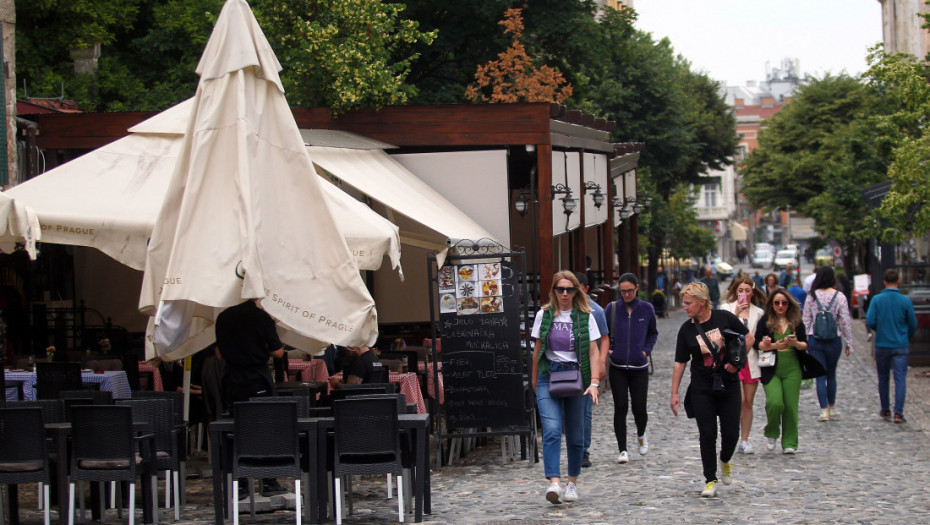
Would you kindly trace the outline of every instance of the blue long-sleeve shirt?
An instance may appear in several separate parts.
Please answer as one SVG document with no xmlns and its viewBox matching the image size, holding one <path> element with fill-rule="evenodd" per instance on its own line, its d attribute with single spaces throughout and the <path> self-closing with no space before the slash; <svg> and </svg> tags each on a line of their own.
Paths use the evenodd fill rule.
<svg viewBox="0 0 930 525">
<path fill-rule="evenodd" d="M 917 323 L 912 301 L 895 288 L 887 288 L 872 299 L 867 312 L 866 323 L 869 328 L 875 331 L 874 346 L 889 348 L 903 348 L 909 346 L 909 341 L 916 331 Z"/>
</svg>

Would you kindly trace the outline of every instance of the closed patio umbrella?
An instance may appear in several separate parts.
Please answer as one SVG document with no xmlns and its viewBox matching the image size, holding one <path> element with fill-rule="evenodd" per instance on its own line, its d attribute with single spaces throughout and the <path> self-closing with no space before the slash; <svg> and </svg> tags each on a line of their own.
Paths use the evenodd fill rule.
<svg viewBox="0 0 930 525">
<path fill-rule="evenodd" d="M 313 172 L 312 163 L 286 101 L 278 73 L 280 66 L 245 0 L 228 0 L 221 12 L 196 72 L 201 76 L 181 150 L 148 246 L 139 310 L 154 316 L 154 336 L 159 354 L 175 359 L 189 354 L 191 345 L 181 345 L 201 328 L 209 326 L 221 310 L 255 297 L 284 331 L 302 337 L 344 345 L 373 345 L 377 335 L 376 308 L 328 205 L 324 202 L 323 180 L 305 175 Z"/>
</svg>

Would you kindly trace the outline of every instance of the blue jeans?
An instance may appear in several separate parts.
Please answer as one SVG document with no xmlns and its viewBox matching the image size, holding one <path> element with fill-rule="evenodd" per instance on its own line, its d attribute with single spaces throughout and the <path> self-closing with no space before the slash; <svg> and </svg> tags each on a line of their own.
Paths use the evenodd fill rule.
<svg viewBox="0 0 930 525">
<path fill-rule="evenodd" d="M 835 405 L 837 385 L 836 384 L 836 373 L 838 362 L 842 352 L 842 338 L 838 337 L 832 340 L 825 341 L 810 337 L 808 340 L 808 353 L 817 359 L 824 367 L 827 373 L 826 375 L 817 378 L 817 393 L 820 407 L 824 409 Z"/>
<path fill-rule="evenodd" d="M 895 393 L 894 414 L 903 414 L 903 408 L 906 392 L 906 374 L 908 366 L 909 347 L 893 348 L 875 346 L 875 359 L 878 378 L 878 385 L 881 407 L 882 411 L 889 411 L 889 371 L 893 371 L 895 386 Z"/>
<path fill-rule="evenodd" d="M 561 436 L 564 428 L 566 439 L 568 466 L 568 476 L 576 477 L 580 474 L 584 448 L 584 413 L 585 395 L 560 398 L 549 397 L 549 374 L 539 374 L 537 386 L 537 405 L 543 429 L 543 454 L 545 478 L 560 477 Z M 553 372 L 559 369 L 554 367 Z"/>
<path fill-rule="evenodd" d="M 591 443 L 593 416 L 593 399 L 589 396 L 583 396 L 585 400 L 584 412 L 583 455 L 588 455 Z"/>
</svg>

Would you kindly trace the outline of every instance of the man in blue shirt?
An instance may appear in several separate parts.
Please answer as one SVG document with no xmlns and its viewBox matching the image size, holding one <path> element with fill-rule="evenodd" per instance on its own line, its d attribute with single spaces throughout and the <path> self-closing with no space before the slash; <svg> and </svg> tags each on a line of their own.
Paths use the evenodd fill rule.
<svg viewBox="0 0 930 525">
<path fill-rule="evenodd" d="M 606 373 L 604 369 L 609 348 L 609 338 L 608 327 L 605 313 L 602 307 L 589 297 L 588 301 L 593 310 L 592 314 L 598 327 L 598 329 L 602 335 L 597 344 L 599 351 L 599 356 L 602 374 L 599 381 L 603 383 Z M 593 402 L 591 396 L 585 396 L 584 434 L 584 450 L 582 466 L 586 468 L 591 466 L 589 451 L 591 439 L 593 412 Z M 579 272 L 575 272 L 575 275 L 578 280 L 583 292 L 587 295 L 589 288 L 588 281 L 584 273 Z"/>
<path fill-rule="evenodd" d="M 896 269 L 889 269 L 884 272 L 883 281 L 885 289 L 871 300 L 868 310 L 866 321 L 867 326 L 875 332 L 874 346 L 881 411 L 881 416 L 886 420 L 891 420 L 891 413 L 889 409 L 889 370 L 893 371 L 895 387 L 894 423 L 907 423 L 902 412 L 906 393 L 906 376 L 908 364 L 909 341 L 916 331 L 917 321 L 911 300 L 900 293 L 898 286 L 899 275 Z"/>
</svg>

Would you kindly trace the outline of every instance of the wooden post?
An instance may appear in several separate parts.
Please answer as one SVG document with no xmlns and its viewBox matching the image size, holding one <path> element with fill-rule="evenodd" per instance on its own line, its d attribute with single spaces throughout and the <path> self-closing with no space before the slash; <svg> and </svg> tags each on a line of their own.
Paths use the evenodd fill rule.
<svg viewBox="0 0 930 525">
<path fill-rule="evenodd" d="M 539 297 L 541 302 L 545 302 L 554 271 L 553 260 L 553 230 L 552 176 L 552 145 L 537 145 L 537 184 L 538 206 L 536 234 L 539 253 Z"/>
</svg>

